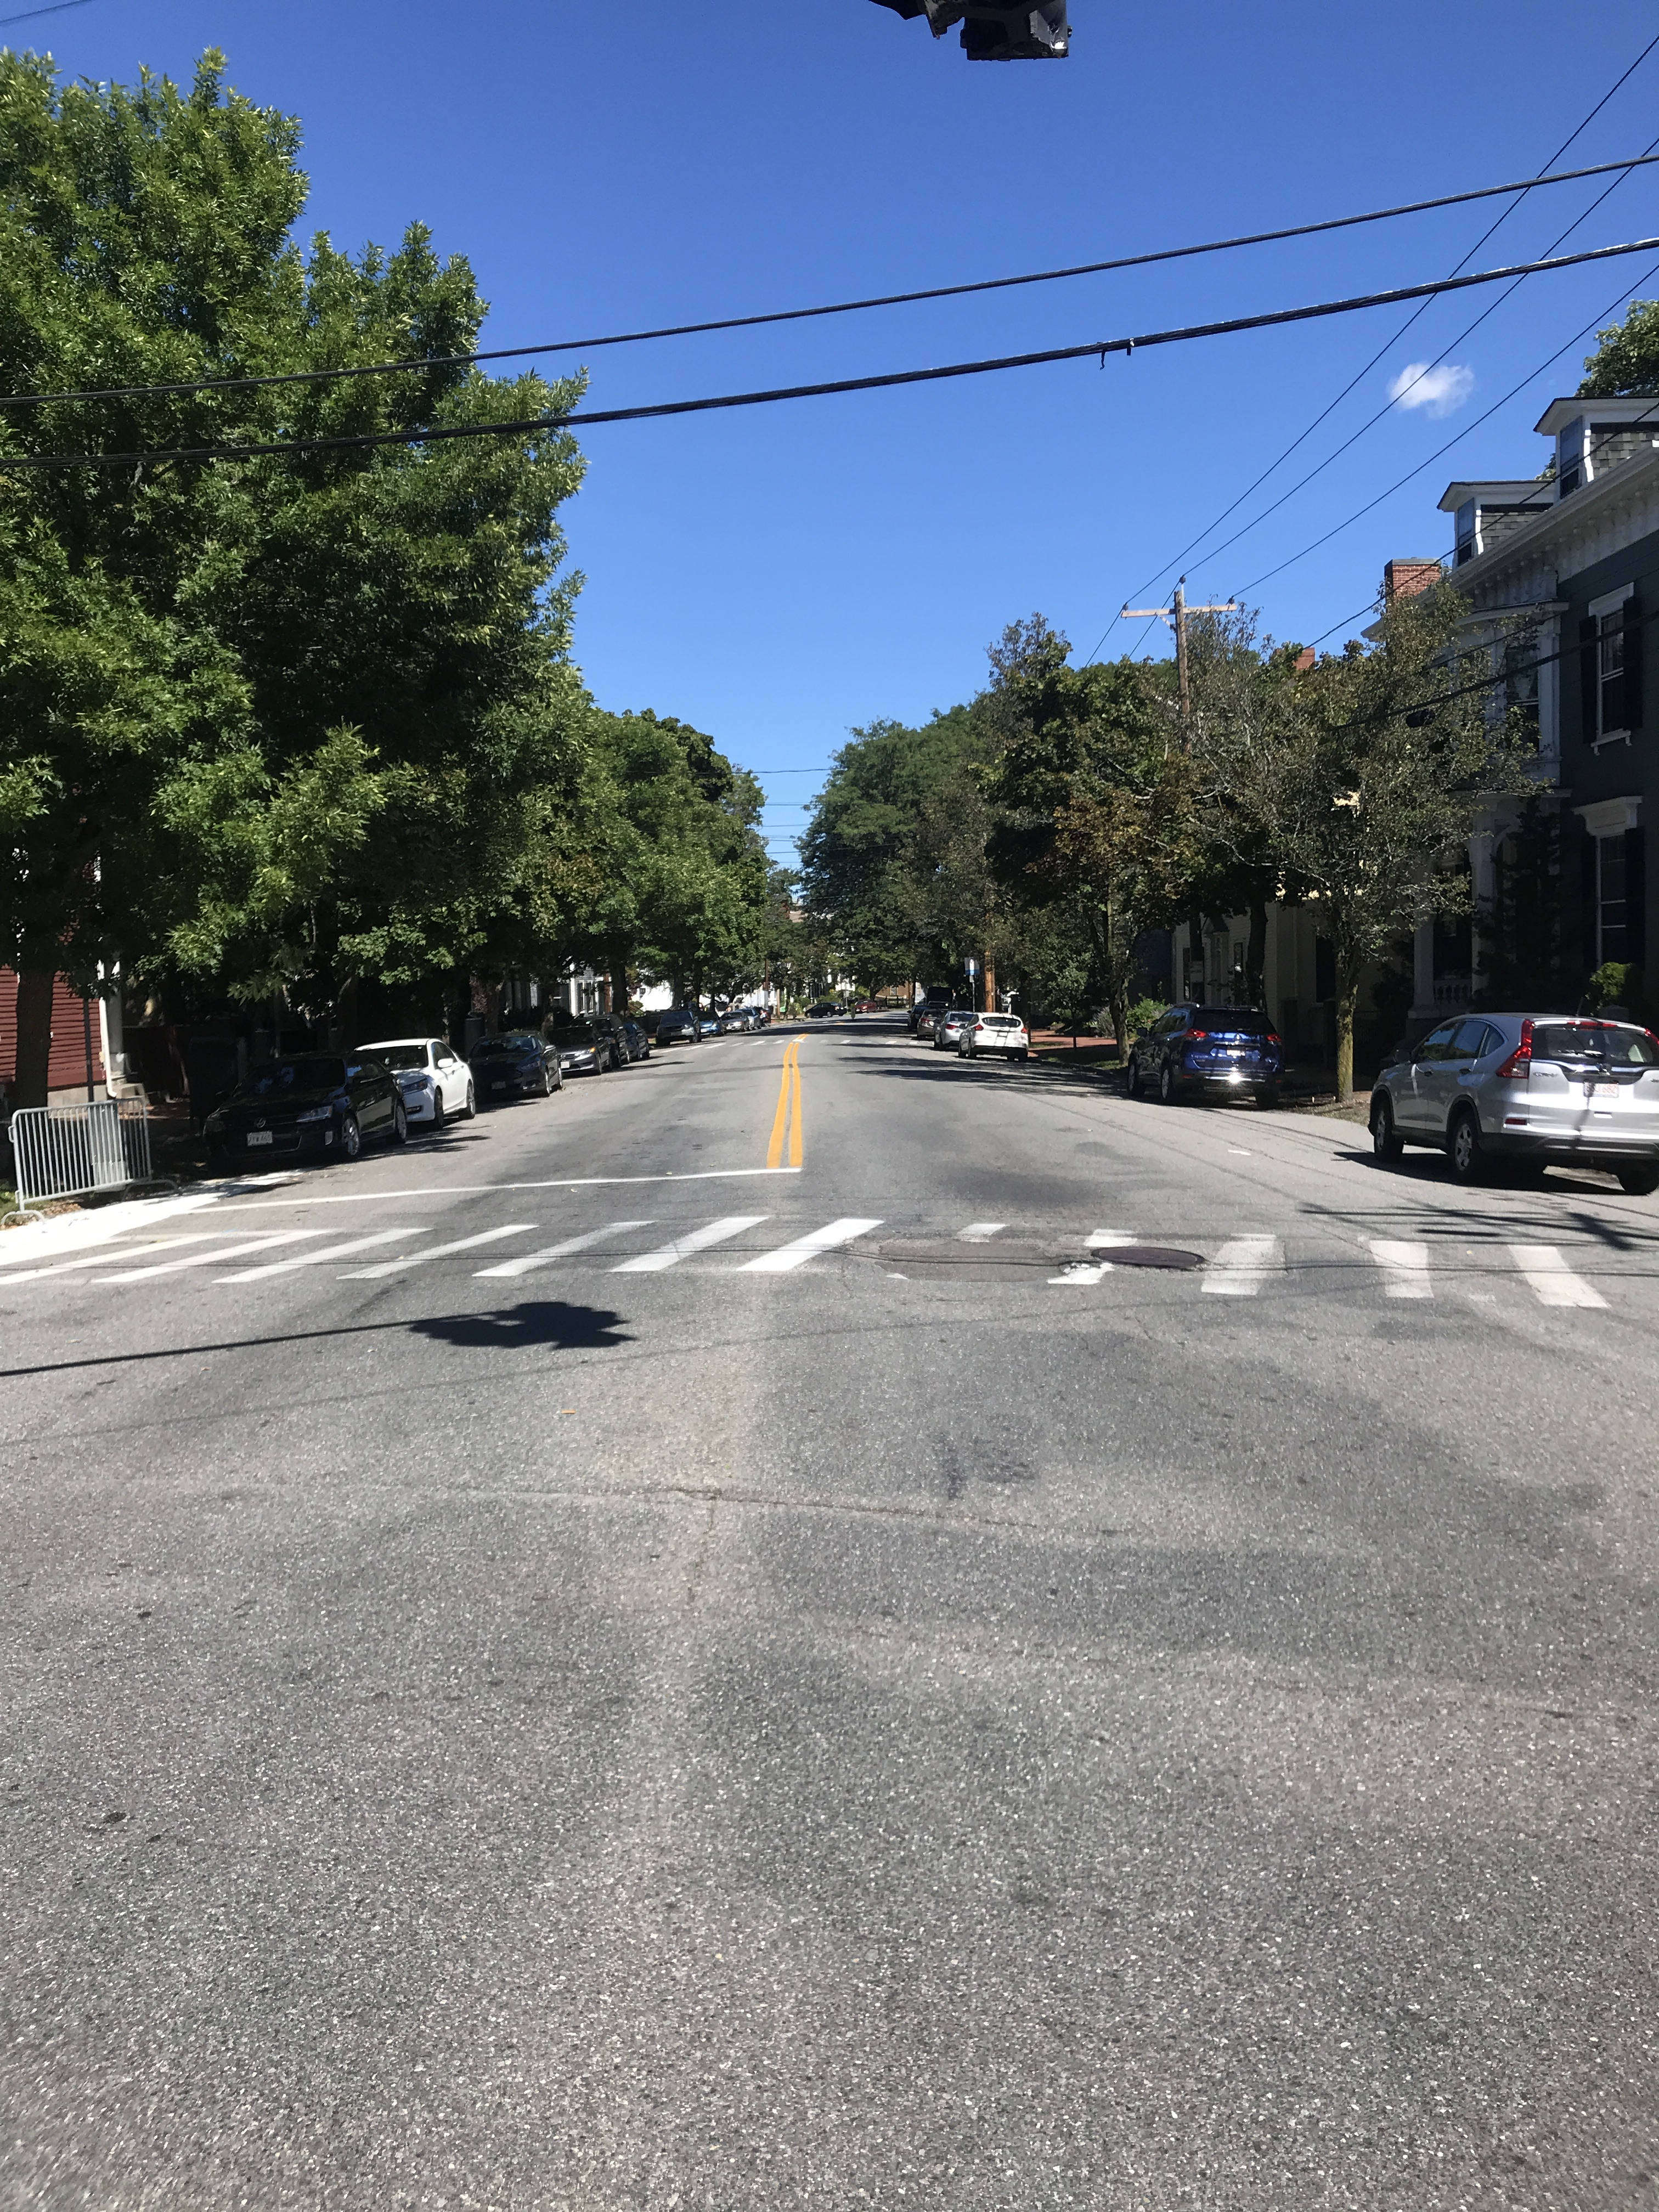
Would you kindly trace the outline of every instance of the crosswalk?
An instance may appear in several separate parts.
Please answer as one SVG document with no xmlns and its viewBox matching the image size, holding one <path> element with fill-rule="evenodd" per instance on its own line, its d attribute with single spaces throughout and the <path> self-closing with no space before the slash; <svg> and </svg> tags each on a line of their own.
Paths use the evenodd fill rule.
<svg viewBox="0 0 1659 2212">
<path fill-rule="evenodd" d="M 451 1263 L 479 1281 L 518 1282 L 568 1262 L 620 1276 L 654 1276 L 690 1266 L 750 1277 L 790 1277 L 831 1258 L 864 1257 L 895 1283 L 915 1280 L 913 1267 L 935 1283 L 1007 1277 L 1061 1291 L 1098 1291 L 1148 1280 L 1149 1269 L 1208 1297 L 1261 1300 L 1291 1289 L 1302 1296 L 1379 1292 L 1385 1300 L 1426 1304 L 1459 1295 L 1489 1304 L 1498 1283 L 1540 1309 L 1599 1312 L 1637 1292 L 1650 1274 L 1642 1257 L 1623 1268 L 1608 1266 L 1606 1248 L 1492 1240 L 1479 1246 L 1353 1234 L 1299 1241 L 1290 1255 L 1281 1237 L 1260 1230 L 1154 1245 L 1123 1223 L 1080 1231 L 990 1219 L 898 1228 L 878 1217 L 840 1215 L 804 1231 L 757 1212 L 720 1216 L 690 1224 L 633 1218 L 606 1220 L 540 1243 L 541 1224 L 514 1220 L 449 1237 L 407 1219 L 341 1236 L 313 1227 L 272 1229 L 248 1237 L 237 1229 L 192 1229 L 13 1268 L 0 1257 L 0 1290 L 65 1278 L 92 1289 L 181 1280 L 240 1288 L 307 1279 L 390 1285 L 422 1269 Z"/>
</svg>

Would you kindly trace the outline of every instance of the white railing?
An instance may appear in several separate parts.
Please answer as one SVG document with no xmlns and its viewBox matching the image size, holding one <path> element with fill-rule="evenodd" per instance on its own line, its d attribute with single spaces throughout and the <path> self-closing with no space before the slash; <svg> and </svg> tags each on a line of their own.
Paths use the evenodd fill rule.
<svg viewBox="0 0 1659 2212">
<path fill-rule="evenodd" d="M 143 1100 L 107 1099 L 64 1105 L 17 1109 L 9 1123 L 19 1205 L 23 1208 L 49 1200 L 118 1189 L 152 1179 L 149 1124 Z"/>
<path fill-rule="evenodd" d="M 1436 979 L 1433 988 L 1434 1001 L 1437 1011 L 1451 1012 L 1462 1010 L 1468 1006 L 1472 994 L 1471 980 L 1468 977 L 1443 977 Z"/>
</svg>

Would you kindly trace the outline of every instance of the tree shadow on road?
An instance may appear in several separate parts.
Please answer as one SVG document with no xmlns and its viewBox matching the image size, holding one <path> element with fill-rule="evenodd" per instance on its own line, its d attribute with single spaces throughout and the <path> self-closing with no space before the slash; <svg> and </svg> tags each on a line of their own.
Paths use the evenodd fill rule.
<svg viewBox="0 0 1659 2212">
<path fill-rule="evenodd" d="M 440 1316 L 410 1323 L 410 1333 L 465 1348 L 519 1350 L 535 1348 L 575 1349 L 609 1348 L 634 1341 L 633 1336 L 621 1329 L 623 1316 L 614 1311 L 550 1300 L 534 1301 L 483 1313 Z"/>
</svg>

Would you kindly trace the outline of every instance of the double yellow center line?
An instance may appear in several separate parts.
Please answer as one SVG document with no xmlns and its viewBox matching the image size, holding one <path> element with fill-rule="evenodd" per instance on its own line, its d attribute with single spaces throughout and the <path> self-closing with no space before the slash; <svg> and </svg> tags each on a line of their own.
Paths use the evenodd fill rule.
<svg viewBox="0 0 1659 2212">
<path fill-rule="evenodd" d="M 799 1057 L 804 1036 L 796 1036 L 787 1048 L 783 1060 L 779 1095 L 766 1158 L 769 1169 L 785 1165 L 785 1149 L 787 1145 L 787 1165 L 799 1168 L 803 1161 L 801 1086 Z"/>
</svg>

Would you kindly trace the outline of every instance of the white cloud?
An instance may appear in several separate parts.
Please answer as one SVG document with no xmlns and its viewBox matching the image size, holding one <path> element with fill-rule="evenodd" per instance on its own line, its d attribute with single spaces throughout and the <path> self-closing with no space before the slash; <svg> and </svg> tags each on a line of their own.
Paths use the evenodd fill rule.
<svg viewBox="0 0 1659 2212">
<path fill-rule="evenodd" d="M 1425 408 L 1433 419 L 1445 416 L 1464 404 L 1476 384 L 1473 370 L 1459 364 L 1417 362 L 1407 365 L 1389 383 L 1389 398 L 1404 409 Z"/>
</svg>

